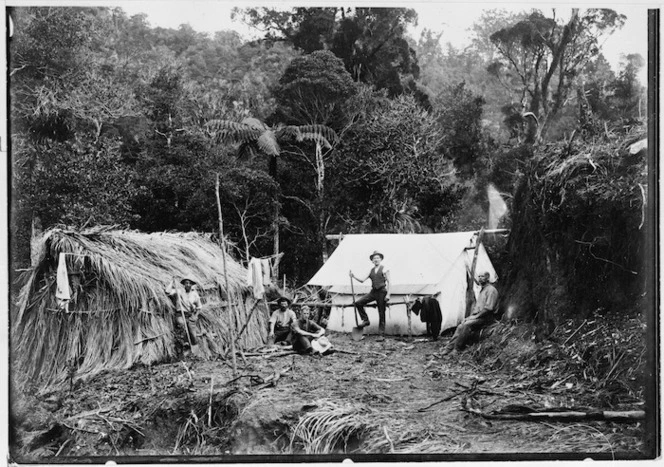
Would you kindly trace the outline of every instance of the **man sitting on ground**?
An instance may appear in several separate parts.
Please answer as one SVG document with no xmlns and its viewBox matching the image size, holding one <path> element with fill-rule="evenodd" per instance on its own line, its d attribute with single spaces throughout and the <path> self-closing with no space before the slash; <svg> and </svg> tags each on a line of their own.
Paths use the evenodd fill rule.
<svg viewBox="0 0 664 467">
<path fill-rule="evenodd" d="M 324 335 L 325 331 L 322 327 L 310 319 L 310 306 L 304 305 L 301 310 L 301 314 L 300 319 L 294 321 L 292 326 L 293 338 L 293 349 L 302 354 L 311 353 L 313 349 L 312 348 L 311 341 Z"/>
<path fill-rule="evenodd" d="M 268 340 L 273 340 L 275 344 L 279 343 L 282 345 L 290 345 L 292 342 L 292 325 L 297 319 L 295 312 L 290 308 L 291 300 L 283 296 L 277 300 L 278 309 L 273 312 L 269 321 L 270 329 L 268 337 Z"/>
<path fill-rule="evenodd" d="M 493 315 L 497 305 L 498 299 L 498 293 L 495 287 L 489 283 L 490 274 L 487 272 L 481 272 L 478 277 L 478 282 L 482 288 L 473 307 L 471 314 L 458 326 L 452 338 L 441 353 L 442 356 L 462 350 L 469 342 L 477 337 L 482 328 L 493 321 Z"/>
</svg>

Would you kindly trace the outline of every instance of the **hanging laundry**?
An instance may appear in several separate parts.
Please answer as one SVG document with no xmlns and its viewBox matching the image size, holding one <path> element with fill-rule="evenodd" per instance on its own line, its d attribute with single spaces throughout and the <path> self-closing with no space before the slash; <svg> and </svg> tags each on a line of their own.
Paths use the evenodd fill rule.
<svg viewBox="0 0 664 467">
<path fill-rule="evenodd" d="M 253 286 L 253 270 L 252 263 L 254 260 L 254 258 L 250 258 L 248 263 L 247 266 L 246 281 L 246 285 L 249 287 Z"/>
<path fill-rule="evenodd" d="M 66 265 L 65 253 L 60 253 L 59 256 L 56 277 L 56 301 L 58 309 L 61 309 L 69 313 L 68 305 L 71 298 L 70 291 L 67 268 Z"/>
<path fill-rule="evenodd" d="M 427 334 L 431 336 L 436 341 L 440 333 L 442 321 L 442 313 L 438 301 L 433 297 L 424 297 L 420 299 L 418 298 L 412 307 L 412 311 L 416 314 L 420 314 L 421 321 L 427 325 Z"/>
<path fill-rule="evenodd" d="M 263 280 L 262 261 L 257 258 L 251 258 L 248 267 L 248 284 L 253 288 L 253 294 L 255 299 L 260 299 L 264 296 L 265 290 L 263 284 Z"/>
<path fill-rule="evenodd" d="M 268 257 L 261 260 L 263 280 L 263 286 L 272 286 L 272 266 L 271 261 Z"/>
</svg>

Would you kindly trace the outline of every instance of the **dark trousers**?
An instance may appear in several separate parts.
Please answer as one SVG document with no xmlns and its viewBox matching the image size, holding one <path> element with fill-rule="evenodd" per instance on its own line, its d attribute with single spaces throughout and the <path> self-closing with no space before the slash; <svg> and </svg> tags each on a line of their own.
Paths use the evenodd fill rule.
<svg viewBox="0 0 664 467">
<path fill-rule="evenodd" d="M 373 289 L 367 294 L 356 301 L 357 309 L 363 321 L 368 321 L 368 317 L 364 309 L 364 306 L 376 300 L 379 316 L 379 332 L 384 335 L 385 329 L 385 319 L 386 303 L 385 298 L 387 294 L 387 290 L 383 288 L 381 289 Z"/>
<path fill-rule="evenodd" d="M 456 329 L 453 336 L 446 346 L 447 351 L 453 349 L 462 350 L 467 346 L 469 342 L 478 337 L 480 330 L 491 322 L 489 319 L 470 320 L 467 317 Z"/>
<path fill-rule="evenodd" d="M 176 322 L 184 329 L 186 334 L 188 334 L 192 345 L 197 345 L 197 337 L 196 339 L 197 326 L 196 322 L 189 319 L 185 320 L 180 316 L 176 316 Z"/>
<path fill-rule="evenodd" d="M 437 340 L 438 336 L 439 336 L 442 324 L 442 322 L 440 321 L 435 321 L 433 322 L 427 322 L 427 333 L 432 336 L 433 340 Z"/>
<path fill-rule="evenodd" d="M 275 324 L 274 335 L 274 341 L 275 343 L 283 341 L 291 345 L 292 339 L 292 332 L 290 327 L 283 327 Z"/>
<path fill-rule="evenodd" d="M 294 350 L 300 353 L 306 353 L 310 352 L 312 348 L 311 345 L 311 340 L 314 338 L 310 336 L 305 336 L 294 333 L 293 336 L 293 341 L 292 345 Z"/>
</svg>

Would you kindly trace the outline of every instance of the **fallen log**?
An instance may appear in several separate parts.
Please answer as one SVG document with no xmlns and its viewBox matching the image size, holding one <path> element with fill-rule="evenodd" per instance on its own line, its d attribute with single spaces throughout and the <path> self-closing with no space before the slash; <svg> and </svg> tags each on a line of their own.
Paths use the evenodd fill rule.
<svg viewBox="0 0 664 467">
<path fill-rule="evenodd" d="M 628 411 L 608 411 L 596 410 L 584 412 L 580 411 L 554 412 L 505 413 L 497 412 L 486 413 L 471 407 L 466 407 L 462 410 L 479 415 L 486 419 L 513 420 L 527 420 L 538 421 L 542 420 L 575 421 L 600 420 L 618 422 L 633 422 L 645 419 L 645 411 L 640 410 Z"/>
</svg>

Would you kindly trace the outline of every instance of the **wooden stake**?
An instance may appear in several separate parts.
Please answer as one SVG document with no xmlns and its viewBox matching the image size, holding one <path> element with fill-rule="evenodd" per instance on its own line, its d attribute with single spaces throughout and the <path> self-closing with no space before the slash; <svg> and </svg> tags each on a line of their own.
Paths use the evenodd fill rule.
<svg viewBox="0 0 664 467">
<path fill-rule="evenodd" d="M 407 297 L 407 301 L 406 305 L 407 309 L 408 327 L 409 342 L 410 341 L 412 341 L 412 335 L 411 314 L 411 298 L 409 294 Z"/>
<path fill-rule="evenodd" d="M 238 341 L 241 337 L 244 331 L 247 327 L 253 314 L 257 307 L 257 306 L 260 302 L 260 300 L 256 300 L 250 311 L 245 323 L 239 332 L 237 337 Z M 265 301 L 264 297 L 262 300 Z"/>
<path fill-rule="evenodd" d="M 235 344 L 235 334 L 236 328 L 234 308 L 231 298 L 228 277 L 225 240 L 223 228 L 223 222 L 219 190 L 220 182 L 218 172 L 216 175 L 216 184 L 215 189 L 218 212 L 220 237 L 222 249 L 222 253 L 227 300 L 230 308 L 232 325 L 230 327 L 230 335 L 233 371 L 233 377 L 237 376 L 237 368 Z"/>
<path fill-rule="evenodd" d="M 466 308 L 465 317 L 469 316 L 471 312 L 473 303 L 475 302 L 475 299 L 473 290 L 475 282 L 475 272 L 477 261 L 479 251 L 482 240 L 484 233 L 484 227 L 479 231 L 476 243 L 475 248 L 473 259 L 470 272 L 470 281 L 467 293 Z"/>
<path fill-rule="evenodd" d="M 212 402 L 213 396 L 214 380 L 214 376 L 211 377 L 210 388 L 209 404 L 208 411 L 208 426 L 211 427 L 212 419 Z"/>
</svg>

